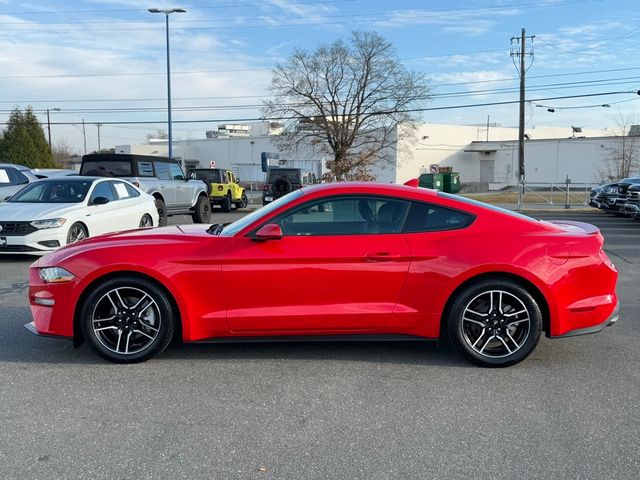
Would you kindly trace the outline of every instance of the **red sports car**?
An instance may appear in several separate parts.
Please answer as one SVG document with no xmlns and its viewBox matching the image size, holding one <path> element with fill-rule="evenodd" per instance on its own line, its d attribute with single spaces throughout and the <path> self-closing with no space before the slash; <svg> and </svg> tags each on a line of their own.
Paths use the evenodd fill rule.
<svg viewBox="0 0 640 480">
<path fill-rule="evenodd" d="M 534 350 L 542 332 L 553 338 L 600 331 L 617 320 L 618 303 L 615 291 L 618 272 L 603 251 L 603 237 L 593 225 L 566 221 L 541 221 L 457 196 L 404 186 L 364 183 L 314 185 L 291 193 L 233 223 L 211 226 L 189 225 L 131 231 L 97 237 L 63 248 L 35 262 L 30 269 L 30 301 L 34 321 L 26 326 L 36 334 L 71 338 L 77 346 L 85 341 L 101 356 L 116 363 L 141 362 L 162 352 L 175 335 L 187 342 L 223 342 L 306 339 L 439 339 L 446 336 L 466 359 L 484 366 L 509 366 L 521 361 Z"/>
</svg>

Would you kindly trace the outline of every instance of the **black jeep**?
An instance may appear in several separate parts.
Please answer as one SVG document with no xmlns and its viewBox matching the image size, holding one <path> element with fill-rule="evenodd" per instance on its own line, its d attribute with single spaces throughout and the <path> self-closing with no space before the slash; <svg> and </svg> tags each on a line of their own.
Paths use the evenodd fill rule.
<svg viewBox="0 0 640 480">
<path fill-rule="evenodd" d="M 293 191 L 301 188 L 306 185 L 317 183 L 316 175 L 312 172 L 297 168 L 270 168 L 267 173 L 267 177 L 263 188 L 262 203 L 265 205 Z"/>
</svg>

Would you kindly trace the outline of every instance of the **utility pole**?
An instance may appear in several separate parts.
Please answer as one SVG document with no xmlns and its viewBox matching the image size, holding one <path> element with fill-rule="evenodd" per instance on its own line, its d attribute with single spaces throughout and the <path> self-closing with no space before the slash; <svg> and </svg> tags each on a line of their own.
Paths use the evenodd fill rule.
<svg viewBox="0 0 640 480">
<path fill-rule="evenodd" d="M 522 202 L 524 194 L 525 182 L 524 134 L 525 134 L 525 78 L 526 72 L 531 65 L 526 68 L 525 55 L 531 56 L 533 63 L 533 50 L 527 53 L 525 47 L 526 38 L 530 38 L 533 42 L 535 35 L 527 37 L 525 28 L 522 28 L 520 37 L 511 37 L 511 43 L 512 47 L 511 52 L 511 57 L 518 70 L 520 79 L 519 117 L 518 154 L 518 171 L 519 177 L 518 200 L 518 207 L 522 206 Z M 517 57 L 519 60 L 519 66 L 515 60 Z M 513 48 L 519 44 L 520 49 Z"/>
<path fill-rule="evenodd" d="M 102 125 L 102 123 L 96 123 L 98 135 L 97 139 L 98 143 L 98 151 L 102 150 L 101 149 L 101 144 L 100 129 Z"/>
<path fill-rule="evenodd" d="M 86 137 L 85 121 L 83 117 L 82 122 L 83 139 L 84 145 L 84 152 L 85 156 L 87 154 Z"/>
</svg>

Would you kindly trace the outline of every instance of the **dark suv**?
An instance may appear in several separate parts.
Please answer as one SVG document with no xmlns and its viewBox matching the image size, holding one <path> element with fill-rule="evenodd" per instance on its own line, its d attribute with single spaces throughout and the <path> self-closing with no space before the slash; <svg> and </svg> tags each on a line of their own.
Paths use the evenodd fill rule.
<svg viewBox="0 0 640 480">
<path fill-rule="evenodd" d="M 159 222 L 160 226 L 166 225 L 168 216 L 177 215 L 191 215 L 195 223 L 210 223 L 211 209 L 206 183 L 196 179 L 187 179 L 178 160 L 165 157 L 128 154 L 112 154 L 92 154 L 83 156 L 79 175 L 116 177 L 126 179 L 144 191 L 154 196 L 160 218 Z"/>
<path fill-rule="evenodd" d="M 312 172 L 297 168 L 270 168 L 267 173 L 267 177 L 263 188 L 262 203 L 265 205 L 289 193 L 294 190 L 299 189 L 306 185 L 317 183 L 316 175 Z"/>
</svg>

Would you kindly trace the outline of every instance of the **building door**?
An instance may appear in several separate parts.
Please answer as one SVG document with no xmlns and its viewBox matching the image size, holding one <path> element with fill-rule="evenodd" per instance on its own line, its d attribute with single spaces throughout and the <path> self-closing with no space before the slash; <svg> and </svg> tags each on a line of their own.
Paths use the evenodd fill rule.
<svg viewBox="0 0 640 480">
<path fill-rule="evenodd" d="M 480 160 L 480 182 L 485 183 L 494 183 L 494 166 L 495 160 Z"/>
</svg>

